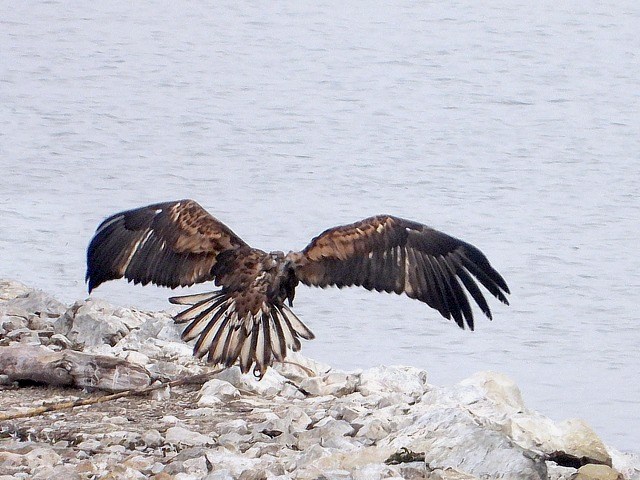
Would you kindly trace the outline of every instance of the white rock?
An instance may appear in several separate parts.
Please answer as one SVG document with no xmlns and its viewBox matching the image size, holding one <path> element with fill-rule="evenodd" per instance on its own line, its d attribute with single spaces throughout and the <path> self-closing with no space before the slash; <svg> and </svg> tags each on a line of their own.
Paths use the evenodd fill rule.
<svg viewBox="0 0 640 480">
<path fill-rule="evenodd" d="M 238 365 L 224 370 L 215 376 L 216 379 L 222 380 L 231 384 L 241 391 L 252 393 L 260 396 L 269 398 L 278 395 L 287 381 L 283 376 L 273 369 L 269 368 L 261 380 L 257 380 L 252 374 L 242 374 Z"/>
<path fill-rule="evenodd" d="M 162 422 L 176 425 L 182 423 L 180 419 L 175 416 L 171 415 L 166 415 L 160 418 L 161 423 Z"/>
<path fill-rule="evenodd" d="M 98 300 L 78 301 L 54 322 L 54 331 L 68 337 L 72 342 L 86 346 L 109 345 L 113 346 L 125 336 L 130 331 L 120 317 L 114 315 L 115 308 L 106 302 Z"/>
<path fill-rule="evenodd" d="M 521 414 L 517 414 L 500 421 L 510 427 L 511 436 L 515 442 L 528 449 L 549 453 L 560 451 L 579 458 L 586 457 L 610 465 L 612 461 L 606 447 L 585 421 L 574 419 L 556 423 L 536 412 L 527 411 Z"/>
<path fill-rule="evenodd" d="M 58 465 L 52 468 L 50 467 L 39 468 L 35 470 L 34 475 L 29 477 L 34 480 L 47 480 L 54 479 L 77 480 L 81 480 L 82 477 L 76 472 L 75 472 L 73 467 L 69 465 Z M 125 476 L 120 478 L 126 478 Z"/>
<path fill-rule="evenodd" d="M 296 382 L 312 377 L 321 376 L 327 373 L 331 370 L 331 366 L 311 359 L 305 356 L 300 352 L 287 351 L 287 356 L 284 363 L 278 363 L 274 364 L 273 368 L 286 378 Z"/>
<path fill-rule="evenodd" d="M 93 452 L 98 450 L 101 449 L 102 445 L 97 439 L 91 438 L 86 440 L 85 440 L 80 443 L 77 445 L 77 449 L 80 450 L 89 452 Z"/>
<path fill-rule="evenodd" d="M 481 426 L 470 412 L 454 407 L 440 407 L 434 406 L 396 436 L 390 436 L 381 442 L 399 450 L 404 447 L 415 452 L 425 452 L 425 460 L 433 468 L 444 468 L 452 467 L 462 472 L 480 477 L 517 480 L 547 480 L 546 466 L 543 460 L 534 456 L 511 441 L 507 435 Z"/>
<path fill-rule="evenodd" d="M 0 465 L 4 467 L 17 467 L 23 465 L 27 459 L 22 455 L 10 452 L 0 451 Z"/>
<path fill-rule="evenodd" d="M 578 419 L 570 419 L 560 423 L 559 427 L 562 433 L 560 443 L 564 452 L 579 457 L 585 457 L 609 465 L 613 463 L 605 445 L 585 421 Z"/>
<path fill-rule="evenodd" d="M 202 480 L 235 480 L 230 470 L 226 469 L 219 469 L 202 478 L 204 479 Z"/>
<path fill-rule="evenodd" d="M 372 417 L 367 420 L 357 432 L 355 437 L 362 437 L 368 439 L 372 443 L 382 439 L 389 435 L 389 431 L 386 426 L 385 422 L 379 418 Z"/>
<path fill-rule="evenodd" d="M 5 332 L 21 329 L 28 329 L 29 323 L 28 319 L 26 317 L 11 315 L 0 315 L 0 328 L 4 329 Z"/>
<path fill-rule="evenodd" d="M 149 429 L 143 433 L 141 438 L 145 445 L 152 448 L 158 447 L 162 445 L 164 441 L 163 437 L 158 430 L 154 429 Z"/>
<path fill-rule="evenodd" d="M 328 413 L 333 417 L 337 419 L 342 419 L 352 424 L 358 417 L 365 417 L 369 410 L 364 406 L 349 402 L 350 403 L 339 403 L 331 408 Z"/>
<path fill-rule="evenodd" d="M 400 405 L 406 405 L 411 403 L 415 400 L 413 396 L 402 393 L 390 393 L 382 396 L 377 402 L 377 408 L 384 408 L 389 406 Z"/>
<path fill-rule="evenodd" d="M 2 308 L 13 310 L 15 309 L 29 312 L 34 316 L 42 315 L 52 317 L 56 317 L 61 315 L 66 311 L 67 307 L 53 297 L 40 290 L 28 287 L 21 283 L 9 280 L 0 280 L 0 302 L 3 302 Z"/>
<path fill-rule="evenodd" d="M 353 435 L 355 432 L 354 428 L 347 422 L 343 420 L 337 420 L 331 417 L 325 417 L 314 425 L 313 430 L 319 433 L 321 442 L 334 437 L 340 437 Z"/>
<path fill-rule="evenodd" d="M 393 453 L 393 449 L 389 447 L 370 446 L 361 448 L 354 452 L 350 450 L 345 451 L 334 449 L 324 448 L 319 445 L 315 445 L 303 453 L 296 462 L 297 468 L 306 468 L 311 471 L 315 470 L 321 473 L 326 471 L 335 470 L 340 470 L 349 472 L 361 467 L 371 464 L 377 464 L 384 463 L 387 458 Z"/>
<path fill-rule="evenodd" d="M 134 455 L 123 462 L 124 467 L 125 466 L 141 472 L 150 472 L 153 464 L 154 464 L 154 458 L 149 456 L 143 455 Z"/>
<path fill-rule="evenodd" d="M 393 468 L 385 464 L 379 463 L 373 463 L 355 469 L 353 473 L 353 480 L 375 480 L 386 479 L 386 480 L 398 477 L 400 478 L 397 471 Z"/>
<path fill-rule="evenodd" d="M 282 397 L 293 399 L 303 399 L 307 396 L 301 391 L 301 389 L 292 383 L 285 383 L 282 388 L 279 394 Z"/>
<path fill-rule="evenodd" d="M 200 390 L 198 404 L 201 407 L 211 407 L 237 399 L 240 397 L 240 393 L 238 389 L 230 383 L 215 377 L 205 383 Z"/>
<path fill-rule="evenodd" d="M 175 357 L 181 358 L 182 357 L 186 359 L 188 364 L 193 362 L 193 349 L 190 345 L 180 341 L 173 341 L 157 339 L 150 339 L 150 343 L 158 347 L 162 351 L 163 355 L 170 358 Z"/>
<path fill-rule="evenodd" d="M 192 446 L 203 445 L 211 445 L 215 443 L 211 437 L 195 432 L 183 427 L 175 426 L 167 429 L 165 436 L 165 442 L 171 444 Z"/>
<path fill-rule="evenodd" d="M 28 287 L 20 282 L 15 281 L 6 279 L 2 279 L 0 282 L 0 302 L 7 302 L 14 299 L 18 297 L 24 296 L 34 290 Z"/>
<path fill-rule="evenodd" d="M 331 372 L 324 375 L 305 379 L 298 385 L 301 389 L 313 395 L 319 396 L 330 395 L 336 397 L 340 397 L 353 393 L 357 388 L 359 381 L 359 375 L 349 374 L 342 372 Z"/>
<path fill-rule="evenodd" d="M 206 460 L 204 456 L 199 456 L 194 458 L 188 459 L 183 462 L 183 467 L 186 473 L 198 475 L 200 479 L 207 471 Z"/>
<path fill-rule="evenodd" d="M 173 478 L 175 480 L 201 480 L 203 477 L 200 475 L 192 473 L 181 472 L 176 474 Z M 207 478 L 209 477 L 204 477 Z"/>
<path fill-rule="evenodd" d="M 135 351 L 127 351 L 124 357 L 126 361 L 130 361 L 129 362 L 145 366 L 151 362 L 148 356 L 142 353 Z"/>
<path fill-rule="evenodd" d="M 248 433 L 249 431 L 246 420 L 242 419 L 236 419 L 232 420 L 221 422 L 216 425 L 216 433 L 223 434 L 231 432 L 236 432 L 241 435 Z"/>
<path fill-rule="evenodd" d="M 286 414 L 283 419 L 284 421 L 289 427 L 288 431 L 292 432 L 305 429 L 312 423 L 312 420 L 304 409 L 296 406 L 292 406 L 287 409 Z"/>
<path fill-rule="evenodd" d="M 612 458 L 613 467 L 623 475 L 625 479 L 640 480 L 640 454 L 624 453 L 610 447 L 609 446 L 608 451 Z"/>
<path fill-rule="evenodd" d="M 35 468 L 39 466 L 53 466 L 61 462 L 61 457 L 52 448 L 46 447 L 36 447 L 24 455 L 27 465 L 32 468 Z"/>
<path fill-rule="evenodd" d="M 360 377 L 360 384 L 357 390 L 365 396 L 375 394 L 400 393 L 408 395 L 415 399 L 421 396 L 427 388 L 427 372 L 413 367 L 393 366 L 380 366 L 363 371 Z"/>
<path fill-rule="evenodd" d="M 333 436 L 320 441 L 322 446 L 328 448 L 343 451 L 354 451 L 354 454 L 357 454 L 356 450 L 357 450 L 362 446 L 360 443 L 356 443 L 351 437 Z"/>
<path fill-rule="evenodd" d="M 475 374 L 459 383 L 462 386 L 473 386 L 478 388 L 483 392 L 485 397 L 492 401 L 495 404 L 510 408 L 514 412 L 522 411 L 526 409 L 521 393 L 517 385 L 505 375 L 495 372 L 483 371 Z"/>
<path fill-rule="evenodd" d="M 223 450 L 209 450 L 205 455 L 209 464 L 213 467 L 214 471 L 225 469 L 233 476 L 237 477 L 247 470 L 252 470 L 258 468 L 261 460 L 248 458 L 241 454 L 230 453 L 230 452 Z"/>
<path fill-rule="evenodd" d="M 576 473 L 576 469 L 571 467 L 565 467 L 557 465 L 555 462 L 548 461 L 546 462 L 547 468 L 548 480 L 571 480 Z"/>
</svg>

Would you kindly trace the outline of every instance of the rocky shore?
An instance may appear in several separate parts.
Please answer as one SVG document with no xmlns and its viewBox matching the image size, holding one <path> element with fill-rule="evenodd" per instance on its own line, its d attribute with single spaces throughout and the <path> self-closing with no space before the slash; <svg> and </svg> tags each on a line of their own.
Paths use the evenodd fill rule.
<svg viewBox="0 0 640 480">
<path fill-rule="evenodd" d="M 235 368 L 222 371 L 205 382 L 156 389 L 148 395 L 126 397 L 92 405 L 0 421 L 0 479 L 207 479 L 211 480 L 310 479 L 542 479 L 640 479 L 640 458 L 606 446 L 585 422 L 575 419 L 557 423 L 526 407 L 516 385 L 499 373 L 481 372 L 449 388 L 428 384 L 428 373 L 412 367 L 382 366 L 359 372 L 341 372 L 294 353 L 289 362 L 269 370 L 261 382 Z M 49 404 L 97 396 L 208 372 L 211 368 L 191 356 L 191 347 L 180 340 L 180 331 L 167 312 L 152 313 L 117 307 L 98 300 L 80 301 L 69 307 L 42 292 L 11 281 L 0 281 L 0 415 L 9 416 Z"/>
</svg>

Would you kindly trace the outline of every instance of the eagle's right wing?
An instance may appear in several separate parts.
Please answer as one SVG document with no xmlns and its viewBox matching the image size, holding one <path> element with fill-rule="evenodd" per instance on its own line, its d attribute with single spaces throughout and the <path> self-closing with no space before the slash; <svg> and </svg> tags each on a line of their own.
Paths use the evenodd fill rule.
<svg viewBox="0 0 640 480">
<path fill-rule="evenodd" d="M 131 281 L 145 285 L 149 283 L 169 287 L 186 286 L 213 279 L 212 270 L 220 253 L 249 247 L 245 242 L 193 200 L 182 200 L 151 205 L 115 214 L 101 223 L 89 245 L 87 253 L 87 277 L 89 292 L 103 282 L 124 277 Z"/>
<path fill-rule="evenodd" d="M 301 252 L 292 252 L 287 256 L 293 265 L 297 277 L 303 284 L 322 287 L 333 285 L 341 288 L 345 286 L 362 286 L 366 289 L 406 295 L 426 303 L 447 318 L 453 318 L 462 329 L 465 323 L 472 329 L 474 328 L 473 314 L 465 290 L 471 295 L 486 316 L 492 318 L 489 306 L 477 285 L 475 279 L 503 303 L 508 304 L 505 294 L 509 294 L 509 288 L 503 278 L 491 265 L 483 253 L 471 244 L 419 223 L 387 215 L 379 215 L 350 224 L 329 229 L 318 236 Z"/>
</svg>

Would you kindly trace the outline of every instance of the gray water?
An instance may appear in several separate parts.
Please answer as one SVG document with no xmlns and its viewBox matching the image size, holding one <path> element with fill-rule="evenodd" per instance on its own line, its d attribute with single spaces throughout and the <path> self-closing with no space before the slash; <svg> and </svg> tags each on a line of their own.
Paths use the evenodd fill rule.
<svg viewBox="0 0 640 480">
<path fill-rule="evenodd" d="M 402 2 L 392 8 L 351 6 L 344 2 L 188 2 L 6 2 L 0 2 L 0 275 L 46 290 L 67 303 L 87 296 L 83 280 L 85 247 L 100 220 L 116 211 L 165 200 L 193 197 L 249 243 L 265 250 L 301 249 L 323 229 L 378 213 L 389 213 L 421 221 L 480 246 L 513 289 L 509 308 L 493 300 L 494 322 L 478 318 L 476 332 L 462 331 L 418 301 L 356 289 L 328 290 L 297 289 L 296 311 L 318 337 L 304 344 L 303 353 L 345 370 L 384 364 L 406 364 L 427 369 L 432 383 L 449 384 L 484 369 L 503 372 L 519 383 L 528 405 L 555 419 L 585 418 L 607 443 L 624 450 L 640 451 L 639 320 L 640 261 L 638 256 L 640 117 L 640 8 L 636 1 L 612 2 Z M 103 285 L 93 294 L 115 304 L 163 310 L 169 291 L 153 287 L 135 287 L 123 281 Z"/>
</svg>

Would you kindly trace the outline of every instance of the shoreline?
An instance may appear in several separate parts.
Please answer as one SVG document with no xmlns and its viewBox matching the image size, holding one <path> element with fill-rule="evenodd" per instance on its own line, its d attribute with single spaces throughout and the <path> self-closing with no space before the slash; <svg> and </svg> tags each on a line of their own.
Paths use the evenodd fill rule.
<svg viewBox="0 0 640 480">
<path fill-rule="evenodd" d="M 428 372 L 411 367 L 381 366 L 354 372 L 340 372 L 296 353 L 288 354 L 290 362 L 270 368 L 261 382 L 240 373 L 238 367 L 228 368 L 206 383 L 159 390 L 148 397 L 135 397 L 0 423 L 0 478 L 50 478 L 36 474 L 74 478 L 139 478 L 280 479 L 333 478 L 348 479 L 405 478 L 440 478 L 578 479 L 601 478 L 640 479 L 640 457 L 606 446 L 586 423 L 577 419 L 555 422 L 526 407 L 517 385 L 500 373 L 480 372 L 450 387 L 428 384 Z M 211 368 L 192 356 L 191 347 L 180 340 L 180 329 L 166 312 L 147 312 L 113 306 L 100 300 L 79 301 L 68 307 L 42 292 L 11 281 L 0 281 L 0 359 L 12 347 L 52 355 L 72 351 L 86 355 L 118 358 L 120 373 L 129 366 L 141 375 L 109 375 L 100 370 L 101 388 L 122 387 L 122 381 L 134 379 L 138 388 L 161 379 L 172 379 L 206 372 Z M 0 410 L 15 411 L 50 402 L 93 395 L 78 388 L 33 385 L 21 387 L 5 368 L 0 394 Z"/>
</svg>

